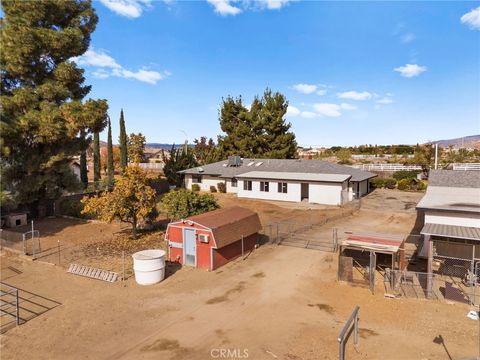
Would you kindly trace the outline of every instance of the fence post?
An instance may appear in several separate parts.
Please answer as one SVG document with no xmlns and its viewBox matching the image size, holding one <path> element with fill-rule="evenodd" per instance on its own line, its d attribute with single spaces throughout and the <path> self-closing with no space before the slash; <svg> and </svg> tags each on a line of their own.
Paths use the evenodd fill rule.
<svg viewBox="0 0 480 360">
<path fill-rule="evenodd" d="M 241 239 L 241 244 L 242 260 L 246 259 L 244 257 L 244 237 L 242 234 Z"/>
<path fill-rule="evenodd" d="M 275 241 L 278 246 L 279 240 L 279 224 L 277 221 L 276 226 L 276 241 Z"/>
<path fill-rule="evenodd" d="M 16 324 L 17 326 L 20 325 L 19 307 L 19 290 L 17 289 L 15 290 L 16 304 Z"/>
<path fill-rule="evenodd" d="M 125 252 L 126 251 L 122 250 L 122 282 L 125 281 Z"/>
<path fill-rule="evenodd" d="M 60 242 L 61 241 L 57 240 L 58 250 L 58 265 L 60 266 L 61 261 L 60 248 Z"/>
</svg>

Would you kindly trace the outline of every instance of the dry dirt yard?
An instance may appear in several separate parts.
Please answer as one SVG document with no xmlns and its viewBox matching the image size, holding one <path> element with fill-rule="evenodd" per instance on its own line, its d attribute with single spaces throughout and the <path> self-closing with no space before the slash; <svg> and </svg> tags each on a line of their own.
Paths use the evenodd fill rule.
<svg viewBox="0 0 480 360">
<path fill-rule="evenodd" d="M 67 274 L 63 267 L 50 265 L 42 261 L 33 262 L 4 253 L 1 258 L 1 280 L 22 289 L 22 306 L 30 310 L 36 306 L 35 314 L 23 311 L 21 315 L 31 320 L 1 335 L 1 359 L 211 359 L 220 358 L 220 349 L 228 349 L 240 359 L 298 359 L 338 359 L 337 336 L 355 305 L 360 305 L 360 342 L 355 350 L 351 338 L 346 347 L 346 359 L 458 359 L 476 354 L 478 350 L 478 324 L 465 316 L 469 309 L 466 305 L 414 299 L 385 299 L 381 290 L 372 296 L 367 289 L 336 282 L 336 254 L 285 246 L 265 245 L 254 251 L 246 260 L 237 260 L 214 272 L 188 268 L 179 269 L 160 284 L 144 287 L 138 285 L 131 279 L 111 284 Z M 362 200 L 362 209 L 353 215 L 326 225 L 325 233 L 331 232 L 331 227 L 389 232 L 410 232 L 416 220 L 414 208 L 409 203 L 418 201 L 421 195 L 394 191 L 377 191 Z M 223 205 L 230 203 L 256 208 L 264 222 L 287 220 L 313 222 L 319 217 L 343 210 L 332 208 L 303 209 L 304 203 L 296 206 L 248 200 L 244 201 L 221 194 L 219 199 Z M 92 223 L 77 225 L 85 236 L 91 232 Z M 69 237 L 68 228 L 62 228 L 64 237 Z"/>
</svg>

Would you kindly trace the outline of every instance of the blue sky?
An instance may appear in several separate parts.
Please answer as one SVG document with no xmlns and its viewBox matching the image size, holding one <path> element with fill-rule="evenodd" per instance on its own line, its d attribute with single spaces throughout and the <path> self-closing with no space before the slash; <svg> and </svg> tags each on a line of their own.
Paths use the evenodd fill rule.
<svg viewBox="0 0 480 360">
<path fill-rule="evenodd" d="M 100 19 L 92 38 L 90 51 L 76 61 L 86 69 L 87 83 L 94 85 L 90 96 L 109 100 L 115 142 L 118 136 L 118 120 L 120 109 L 124 108 L 127 132 L 143 132 L 149 142 L 179 143 L 185 141 L 185 132 L 190 142 L 203 135 L 216 138 L 219 133 L 218 110 L 222 97 L 242 95 L 247 104 L 267 87 L 285 94 L 290 105 L 286 118 L 291 123 L 299 144 L 323 146 L 362 144 L 414 143 L 480 133 L 480 2 L 326 2 L 274 0 L 266 1 L 193 1 L 103 0 L 93 2 Z"/>
</svg>

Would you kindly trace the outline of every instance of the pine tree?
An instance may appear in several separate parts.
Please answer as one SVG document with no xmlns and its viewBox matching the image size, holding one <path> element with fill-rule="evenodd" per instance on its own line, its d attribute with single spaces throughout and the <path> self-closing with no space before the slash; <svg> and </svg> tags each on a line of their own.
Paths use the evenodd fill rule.
<svg viewBox="0 0 480 360">
<path fill-rule="evenodd" d="M 126 131 L 125 124 L 123 109 L 121 110 L 120 119 L 120 133 L 119 137 L 120 157 L 120 165 L 123 173 L 128 163 L 128 156 L 127 139 L 127 135 Z"/>
<path fill-rule="evenodd" d="M 6 165 L 2 167 L 2 178 L 19 203 L 37 203 L 60 196 L 66 190 L 73 190 L 79 187 L 80 183 L 69 167 L 74 156 L 81 155 L 88 147 L 91 134 L 102 130 L 106 124 L 106 111 L 108 107 L 105 100 L 81 100 L 90 92 L 90 86 L 84 85 L 83 72 L 71 59 L 82 55 L 89 47 L 90 35 L 95 29 L 98 19 L 89 1 L 66 0 L 62 1 L 51 0 L 39 1 L 3 0 L 2 4 L 3 16 L 1 20 L 0 41 L 2 48 L 0 55 L 1 130 L 2 134 L 2 159 Z"/>
<path fill-rule="evenodd" d="M 283 95 L 277 92 L 273 94 L 271 90 L 266 89 L 262 98 L 255 97 L 249 110 L 243 105 L 241 97 L 235 99 L 228 97 L 223 101 L 220 113 L 220 125 L 222 130 L 226 135 L 219 137 L 218 141 L 221 157 L 225 158 L 230 155 L 237 155 L 245 157 L 256 157 L 289 159 L 295 157 L 297 145 L 294 134 L 290 132 L 291 124 L 285 122 L 284 117 L 288 107 L 288 103 Z"/>
<path fill-rule="evenodd" d="M 107 165 L 108 187 L 112 188 L 114 180 L 114 169 L 113 150 L 112 137 L 111 126 L 111 122 L 109 117 L 108 119 L 108 123 L 107 154 Z"/>
<path fill-rule="evenodd" d="M 100 159 L 100 152 L 99 133 L 97 132 L 94 133 L 93 142 L 93 158 L 94 176 L 94 180 L 95 186 L 98 190 L 99 183 L 101 179 L 101 175 L 100 166 L 101 168 Z"/>
</svg>

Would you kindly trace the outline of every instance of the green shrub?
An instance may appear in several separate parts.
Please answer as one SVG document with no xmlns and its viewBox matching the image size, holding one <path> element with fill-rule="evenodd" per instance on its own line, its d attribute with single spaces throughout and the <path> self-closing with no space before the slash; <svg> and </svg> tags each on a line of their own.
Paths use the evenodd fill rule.
<svg viewBox="0 0 480 360">
<path fill-rule="evenodd" d="M 371 180 L 370 183 L 373 187 L 374 188 L 381 188 L 385 187 L 385 180 L 382 178 L 376 177 Z"/>
<path fill-rule="evenodd" d="M 416 187 L 418 191 L 422 191 L 426 190 L 427 186 L 425 182 L 420 180 L 420 181 L 417 182 Z"/>
<path fill-rule="evenodd" d="M 154 189 L 157 195 L 165 193 L 169 191 L 169 184 L 167 180 L 167 179 L 159 177 L 155 177 L 149 178 L 147 180 L 147 185 Z"/>
<path fill-rule="evenodd" d="M 402 180 L 403 179 L 416 179 L 417 175 L 420 172 L 414 170 L 410 171 L 404 170 L 399 170 L 401 171 L 397 171 L 393 174 L 393 178 L 398 181 Z"/>
<path fill-rule="evenodd" d="M 184 189 L 180 189 L 178 190 L 173 190 L 164 195 L 162 199 L 162 207 L 167 213 L 169 219 L 175 220 L 184 219 L 190 216 L 196 215 L 217 209 L 219 206 L 215 198 L 210 194 L 201 194 Z"/>
<path fill-rule="evenodd" d="M 211 185 L 210 188 L 210 192 L 212 193 L 216 193 L 217 192 L 217 188 L 213 185 Z"/>
<path fill-rule="evenodd" d="M 83 203 L 79 200 L 63 200 L 60 204 L 60 213 L 63 215 L 79 218 L 89 218 L 93 217 L 85 214 L 82 214 L 82 209 L 83 211 L 84 207 Z"/>
<path fill-rule="evenodd" d="M 411 190 L 412 182 L 413 179 L 411 179 L 405 178 L 407 179 L 402 179 L 398 181 L 397 186 L 398 189 L 404 191 Z"/>
<path fill-rule="evenodd" d="M 389 189 L 395 189 L 397 183 L 395 179 L 391 178 L 385 178 L 384 181 L 385 181 L 385 185 L 384 186 Z"/>
<path fill-rule="evenodd" d="M 192 188 L 191 190 L 195 192 L 199 192 L 200 190 L 200 186 L 197 184 L 192 184 Z"/>
<path fill-rule="evenodd" d="M 219 192 L 222 193 L 226 193 L 226 186 L 224 182 L 219 182 L 218 184 L 217 182 L 217 187 Z"/>
</svg>

